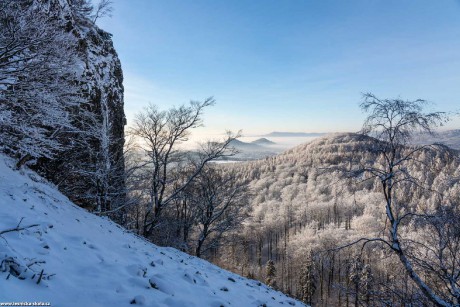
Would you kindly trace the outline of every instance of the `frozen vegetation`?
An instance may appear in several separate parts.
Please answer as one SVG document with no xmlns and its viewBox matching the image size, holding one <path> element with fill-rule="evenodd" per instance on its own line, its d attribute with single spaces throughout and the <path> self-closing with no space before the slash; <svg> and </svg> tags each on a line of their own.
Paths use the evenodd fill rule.
<svg viewBox="0 0 460 307">
<path fill-rule="evenodd" d="M 359 133 L 324 135 L 320 133 L 273 132 L 264 136 L 242 138 L 242 132 L 227 131 L 222 139 L 202 141 L 191 149 L 191 131 L 204 125 L 204 112 L 217 102 L 213 97 L 163 109 L 152 103 L 138 113 L 125 131 L 123 72 L 110 35 L 95 24 L 99 18 L 110 14 L 112 1 L 68 0 L 0 0 L 0 302 L 48 302 L 54 306 L 301 306 L 305 303 L 320 306 L 460 306 L 460 167 L 458 130 L 432 134 L 449 120 L 447 112 L 426 112 L 425 100 L 381 99 L 370 93 L 364 94 L 360 106 L 367 115 Z M 199 258 L 206 259 L 235 273 L 225 271 Z"/>
<path fill-rule="evenodd" d="M 14 160 L 0 155 L 0 302 L 49 302 L 54 306 L 129 306 L 133 304 L 153 306 L 304 306 L 303 304 L 254 280 L 247 279 L 219 268 L 205 261 L 171 248 L 158 247 L 131 233 L 105 218 L 98 217 L 74 205 L 53 186 L 35 173 L 26 169 L 13 171 Z"/>
</svg>

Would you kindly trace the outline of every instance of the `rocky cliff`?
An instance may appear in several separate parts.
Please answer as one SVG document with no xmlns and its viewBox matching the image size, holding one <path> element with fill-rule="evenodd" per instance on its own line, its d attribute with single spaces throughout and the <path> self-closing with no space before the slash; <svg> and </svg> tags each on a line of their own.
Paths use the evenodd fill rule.
<svg viewBox="0 0 460 307">
<path fill-rule="evenodd" d="M 75 124 L 83 132 L 76 135 L 69 135 L 69 142 L 72 143 L 71 149 L 60 154 L 58 158 L 47 164 L 45 174 L 68 196 L 76 203 L 92 211 L 103 212 L 111 211 L 123 203 L 125 190 L 123 150 L 124 142 L 124 127 L 126 123 L 124 112 L 124 100 L 123 75 L 120 61 L 112 42 L 111 35 L 98 27 L 91 19 L 90 2 L 82 0 L 35 0 L 43 9 L 43 13 L 60 20 L 65 31 L 71 33 L 74 39 L 68 43 L 75 45 L 76 55 L 75 80 L 80 86 L 83 99 L 81 104 L 71 112 Z"/>
</svg>

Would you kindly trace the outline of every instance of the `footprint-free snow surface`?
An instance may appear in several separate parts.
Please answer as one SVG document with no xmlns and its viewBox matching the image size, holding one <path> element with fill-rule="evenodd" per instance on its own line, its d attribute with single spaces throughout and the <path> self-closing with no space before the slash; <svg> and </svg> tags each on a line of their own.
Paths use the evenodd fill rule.
<svg viewBox="0 0 460 307">
<path fill-rule="evenodd" d="M 13 161 L 0 154 L 0 302 L 49 302 L 53 306 L 130 306 L 134 304 L 149 306 L 305 306 L 301 303 L 256 281 L 247 279 L 219 268 L 203 260 L 193 257 L 171 248 L 158 247 L 130 233 L 108 220 L 91 214 L 73 204 L 50 184 L 30 170 L 13 171 L 11 167 Z"/>
</svg>

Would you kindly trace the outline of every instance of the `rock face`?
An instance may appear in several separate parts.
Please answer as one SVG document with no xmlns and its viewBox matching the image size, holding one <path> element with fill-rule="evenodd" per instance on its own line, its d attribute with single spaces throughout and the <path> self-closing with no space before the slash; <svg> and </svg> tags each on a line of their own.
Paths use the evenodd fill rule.
<svg viewBox="0 0 460 307">
<path fill-rule="evenodd" d="M 110 34 L 93 25 L 88 25 L 88 27 L 82 26 L 76 31 L 81 35 L 78 46 L 82 46 L 81 58 L 84 63 L 84 79 L 83 83 L 89 106 L 97 116 L 98 128 L 93 131 L 95 136 L 95 148 L 88 148 L 88 155 L 93 163 L 98 165 L 99 170 L 94 170 L 99 174 L 102 169 L 102 177 L 97 184 L 99 190 L 93 191 L 97 194 L 94 202 L 86 205 L 95 206 L 96 211 L 106 211 L 111 210 L 123 203 L 125 190 L 123 153 L 124 139 L 124 127 L 126 123 L 124 111 L 124 98 L 123 77 L 120 60 L 113 46 Z M 95 149 L 96 154 L 90 152 Z"/>
<path fill-rule="evenodd" d="M 35 0 L 48 15 L 61 19 L 63 28 L 75 38 L 71 43 L 75 45 L 77 56 L 75 71 L 76 82 L 81 85 L 82 104 L 71 112 L 76 126 L 85 132 L 75 136 L 70 135 L 71 149 L 61 154 L 57 159 L 47 166 L 47 176 L 75 203 L 92 211 L 103 212 L 110 211 L 117 207 L 124 202 L 125 185 L 123 152 L 124 140 L 124 129 L 125 125 L 123 75 L 120 61 L 111 39 L 111 35 L 94 24 L 89 17 L 91 13 L 87 11 L 88 1 L 78 0 Z"/>
</svg>

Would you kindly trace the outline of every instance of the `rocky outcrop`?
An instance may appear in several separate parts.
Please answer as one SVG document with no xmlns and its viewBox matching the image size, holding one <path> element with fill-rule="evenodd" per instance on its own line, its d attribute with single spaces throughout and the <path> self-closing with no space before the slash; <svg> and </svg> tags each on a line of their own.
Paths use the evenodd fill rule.
<svg viewBox="0 0 460 307">
<path fill-rule="evenodd" d="M 70 150 L 64 151 L 53 161 L 48 162 L 45 168 L 45 173 L 72 201 L 90 210 L 102 213 L 112 211 L 124 203 L 125 184 L 123 152 L 124 140 L 124 127 L 126 123 L 124 112 L 124 101 L 123 74 L 120 61 L 112 42 L 111 35 L 94 24 L 89 17 L 90 12 L 85 7 L 89 1 L 73 0 L 35 0 L 46 10 L 46 14 L 62 20 L 62 25 L 66 32 L 71 33 L 74 40 L 68 43 L 74 44 L 77 52 L 75 71 L 75 81 L 81 86 L 82 103 L 70 112 L 74 122 L 79 129 L 81 133 L 69 135 Z"/>
</svg>

